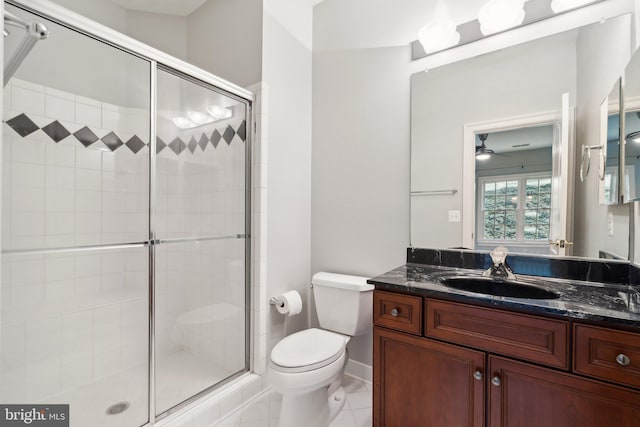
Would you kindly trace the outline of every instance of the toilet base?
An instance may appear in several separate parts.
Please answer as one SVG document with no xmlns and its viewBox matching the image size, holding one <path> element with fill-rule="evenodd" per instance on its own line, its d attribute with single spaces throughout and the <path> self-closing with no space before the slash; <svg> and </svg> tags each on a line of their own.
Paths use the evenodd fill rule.
<svg viewBox="0 0 640 427">
<path fill-rule="evenodd" d="M 330 386 L 322 388 L 318 390 L 300 395 L 295 395 L 283 396 L 282 405 L 280 413 L 279 427 L 328 427 L 344 406 L 346 399 L 346 395 L 343 388 L 339 386 L 339 381 L 337 388 Z"/>
</svg>

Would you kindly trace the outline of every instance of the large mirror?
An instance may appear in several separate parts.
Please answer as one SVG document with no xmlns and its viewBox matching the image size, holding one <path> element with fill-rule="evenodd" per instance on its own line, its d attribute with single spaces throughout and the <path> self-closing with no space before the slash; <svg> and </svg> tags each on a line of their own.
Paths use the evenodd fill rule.
<svg viewBox="0 0 640 427">
<path fill-rule="evenodd" d="M 411 81 L 411 244 L 417 247 L 486 249 L 505 244 L 512 252 L 550 254 L 595 258 L 627 259 L 629 255 L 629 207 L 624 205 L 604 205 L 600 203 L 600 178 L 596 167 L 581 183 L 579 169 L 582 146 L 600 146 L 600 106 L 629 60 L 631 45 L 631 20 L 628 14 L 560 33 L 413 75 Z M 489 159 L 481 160 L 484 152 L 490 154 Z"/>
<path fill-rule="evenodd" d="M 631 59 L 625 70 L 623 88 L 625 117 L 624 122 L 624 150 L 625 154 L 624 163 L 624 179 L 625 201 L 633 201 L 640 200 L 640 52 L 636 52 Z"/>
</svg>

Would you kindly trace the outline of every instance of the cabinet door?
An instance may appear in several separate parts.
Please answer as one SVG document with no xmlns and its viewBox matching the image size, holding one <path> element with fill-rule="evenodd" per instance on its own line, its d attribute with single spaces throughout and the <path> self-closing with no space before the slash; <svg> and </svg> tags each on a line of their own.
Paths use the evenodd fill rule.
<svg viewBox="0 0 640 427">
<path fill-rule="evenodd" d="M 414 426 L 447 427 L 484 426 L 484 393 L 485 353 L 391 331 L 374 326 L 374 427 L 405 427 Z"/>
<path fill-rule="evenodd" d="M 638 427 L 640 420 L 640 393 L 628 389 L 591 380 L 491 355 L 489 361 L 489 423 L 491 427 L 505 426 L 512 427 L 602 427 L 606 426 L 625 427 Z"/>
</svg>

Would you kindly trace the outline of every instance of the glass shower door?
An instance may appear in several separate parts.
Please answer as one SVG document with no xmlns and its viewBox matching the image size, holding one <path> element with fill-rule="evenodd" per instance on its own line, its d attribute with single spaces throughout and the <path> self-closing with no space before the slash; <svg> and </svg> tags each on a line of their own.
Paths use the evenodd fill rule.
<svg viewBox="0 0 640 427">
<path fill-rule="evenodd" d="M 157 73 L 157 133 L 154 183 L 155 199 L 151 219 L 155 237 L 155 353 L 156 413 L 160 414 L 201 392 L 247 369 L 246 254 L 246 167 L 247 162 L 246 121 L 248 108 L 246 103 L 202 83 L 160 68 Z"/>
<path fill-rule="evenodd" d="M 7 4 L 5 9 L 27 21 L 44 22 L 51 35 L 36 45 L 4 88 L 2 159 L 2 269 L 0 325 L 0 402 L 4 404 L 70 404 L 70 426 L 140 426 L 148 422 L 149 276 L 148 245 L 150 106 L 151 63 L 144 59 Z M 22 36 L 21 29 L 11 28 L 4 48 L 11 50 Z"/>
</svg>

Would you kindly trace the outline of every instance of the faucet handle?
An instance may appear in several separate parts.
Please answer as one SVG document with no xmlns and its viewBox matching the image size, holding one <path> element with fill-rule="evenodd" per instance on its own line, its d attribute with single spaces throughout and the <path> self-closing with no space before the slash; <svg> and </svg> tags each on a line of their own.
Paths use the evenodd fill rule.
<svg viewBox="0 0 640 427">
<path fill-rule="evenodd" d="M 497 265 L 504 264 L 506 260 L 506 258 L 508 254 L 508 249 L 503 246 L 499 246 L 494 249 L 494 250 L 490 252 L 490 255 L 494 265 Z"/>
</svg>

